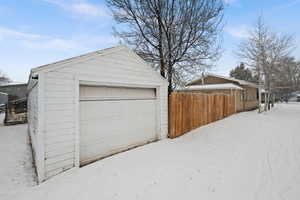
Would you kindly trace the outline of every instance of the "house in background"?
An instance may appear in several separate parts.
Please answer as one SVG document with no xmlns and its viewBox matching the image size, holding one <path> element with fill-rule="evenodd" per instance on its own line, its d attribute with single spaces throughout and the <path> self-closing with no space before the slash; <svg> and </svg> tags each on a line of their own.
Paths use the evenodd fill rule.
<svg viewBox="0 0 300 200">
<path fill-rule="evenodd" d="M 0 104 L 6 104 L 8 100 L 16 100 L 26 98 L 27 90 L 27 84 L 23 83 L 16 83 L 12 82 L 10 83 L 6 83 L 0 84 L 0 93 L 2 93 L 0 100 Z M 8 97 L 3 97 L 6 96 Z"/>
<path fill-rule="evenodd" d="M 28 122 L 39 183 L 55 175 L 74 167 L 78 167 L 120 152 L 167 137 L 168 131 L 168 82 L 141 58 L 126 46 L 120 46 L 90 53 L 33 69 L 32 68 L 28 84 Z"/>
<path fill-rule="evenodd" d="M 6 93 L 0 92 L 0 106 L 5 105 L 8 101 L 8 95 Z"/>
<path fill-rule="evenodd" d="M 213 74 L 208 74 L 200 78 L 189 83 L 180 91 L 198 92 L 210 94 L 213 93 L 228 94 L 235 95 L 236 103 L 236 111 L 239 112 L 251 110 L 258 108 L 259 104 L 258 98 L 259 90 L 259 86 L 250 82 L 242 80 L 221 76 Z"/>
</svg>

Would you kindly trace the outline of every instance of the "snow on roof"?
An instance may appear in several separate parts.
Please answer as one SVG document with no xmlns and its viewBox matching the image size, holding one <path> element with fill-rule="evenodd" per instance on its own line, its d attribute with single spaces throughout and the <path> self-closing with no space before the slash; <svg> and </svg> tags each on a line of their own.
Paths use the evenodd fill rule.
<svg viewBox="0 0 300 200">
<path fill-rule="evenodd" d="M 259 86 L 253 83 L 246 81 L 242 80 L 229 77 L 227 77 L 219 75 L 208 73 L 207 75 L 201 78 L 195 80 L 189 83 L 190 84 L 191 84 L 200 80 L 205 77 L 211 76 L 214 77 L 223 79 L 236 82 L 241 85 L 244 85 L 253 87 L 258 88 Z"/>
<path fill-rule="evenodd" d="M 234 84 L 230 83 L 225 83 L 227 84 L 217 84 L 201 85 L 193 85 L 185 87 L 183 90 L 214 90 L 231 89 L 244 90 L 244 89 Z"/>
</svg>

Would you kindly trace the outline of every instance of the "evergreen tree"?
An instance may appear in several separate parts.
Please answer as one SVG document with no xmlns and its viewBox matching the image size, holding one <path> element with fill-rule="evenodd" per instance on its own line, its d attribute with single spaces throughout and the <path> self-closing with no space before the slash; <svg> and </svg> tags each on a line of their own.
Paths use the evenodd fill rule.
<svg viewBox="0 0 300 200">
<path fill-rule="evenodd" d="M 257 83 L 257 77 L 252 75 L 252 73 L 250 69 L 246 68 L 244 63 L 242 63 L 234 69 L 230 71 L 230 77 L 238 79 L 247 81 L 255 83 Z"/>
</svg>

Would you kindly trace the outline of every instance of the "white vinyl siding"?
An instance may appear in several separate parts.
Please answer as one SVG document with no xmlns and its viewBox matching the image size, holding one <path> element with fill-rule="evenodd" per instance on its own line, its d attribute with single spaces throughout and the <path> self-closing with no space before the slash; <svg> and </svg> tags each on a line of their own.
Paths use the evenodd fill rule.
<svg viewBox="0 0 300 200">
<path fill-rule="evenodd" d="M 51 72 L 47 72 L 45 76 L 45 116 L 44 114 L 45 122 L 45 132 L 44 130 L 45 138 L 45 172 L 47 178 L 73 167 L 74 166 L 75 144 L 74 146 L 75 136 L 75 119 L 74 117 L 75 113 L 74 109 L 75 105 L 75 83 L 74 76 L 71 74 Z"/>
<path fill-rule="evenodd" d="M 80 63 L 73 64 L 72 67 L 64 67 L 58 71 L 78 74 L 80 80 L 89 80 L 94 79 L 103 82 L 107 82 L 140 84 L 150 84 L 161 85 L 162 81 L 150 66 L 146 65 L 145 67 L 145 62 L 140 58 L 125 48 L 124 50 L 104 56 L 99 55 L 84 62 L 84 64 Z"/>
</svg>

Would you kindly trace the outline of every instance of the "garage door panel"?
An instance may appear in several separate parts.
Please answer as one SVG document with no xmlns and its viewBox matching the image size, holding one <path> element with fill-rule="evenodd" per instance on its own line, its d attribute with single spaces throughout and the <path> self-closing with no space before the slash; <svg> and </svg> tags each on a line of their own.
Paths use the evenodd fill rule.
<svg viewBox="0 0 300 200">
<path fill-rule="evenodd" d="M 123 150 L 133 145 L 145 143 L 145 142 L 154 140 L 156 137 L 156 100 L 151 99 L 147 100 L 134 100 L 88 101 L 80 101 L 80 159 L 82 163 L 105 156 L 111 152 L 115 152 L 123 149 Z"/>
<path fill-rule="evenodd" d="M 94 100 L 94 99 L 98 100 L 102 100 L 117 99 L 115 100 L 122 99 L 155 99 L 156 97 L 155 89 L 151 88 L 146 88 L 148 89 L 142 88 L 138 88 L 118 87 L 109 87 L 85 86 L 81 86 L 80 89 L 80 99 L 83 100 Z"/>
</svg>

